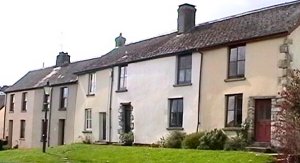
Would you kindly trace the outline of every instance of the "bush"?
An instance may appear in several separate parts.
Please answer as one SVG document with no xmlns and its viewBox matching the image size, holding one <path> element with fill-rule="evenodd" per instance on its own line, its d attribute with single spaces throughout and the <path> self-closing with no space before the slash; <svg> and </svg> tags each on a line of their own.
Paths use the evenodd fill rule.
<svg viewBox="0 0 300 163">
<path fill-rule="evenodd" d="M 170 148 L 181 148 L 182 142 L 186 134 L 184 132 L 176 131 L 172 131 L 167 137 L 165 140 L 165 147 Z"/>
<path fill-rule="evenodd" d="M 196 148 L 200 149 L 221 150 L 225 149 L 224 148 L 224 145 L 227 139 L 227 137 L 225 133 L 221 130 L 213 129 L 215 130 L 213 130 L 209 132 L 205 133 L 205 135 L 200 138 L 200 142 L 198 147 Z"/>
<path fill-rule="evenodd" d="M 183 148 L 191 149 L 195 149 L 199 146 L 200 142 L 200 138 L 206 133 L 202 132 L 199 132 L 197 133 L 192 133 L 188 135 L 186 135 L 182 143 Z"/>
<path fill-rule="evenodd" d="M 133 132 L 127 132 L 129 133 L 125 133 L 121 134 L 120 139 L 122 143 L 124 143 L 125 146 L 131 146 L 132 145 L 134 141 L 134 137 Z"/>
<path fill-rule="evenodd" d="M 224 150 L 244 150 L 247 145 L 247 143 L 245 139 L 242 137 L 238 136 L 236 137 L 235 137 L 227 139 L 227 140 L 224 146 Z"/>
</svg>

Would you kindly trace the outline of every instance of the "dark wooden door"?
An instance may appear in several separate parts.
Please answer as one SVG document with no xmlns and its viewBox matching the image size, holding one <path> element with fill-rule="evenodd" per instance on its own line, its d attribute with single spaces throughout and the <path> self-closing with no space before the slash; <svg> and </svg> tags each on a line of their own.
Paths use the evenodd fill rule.
<svg viewBox="0 0 300 163">
<path fill-rule="evenodd" d="M 270 142 L 271 136 L 271 99 L 264 99 L 262 100 L 256 100 L 255 103 L 255 133 L 256 141 L 259 142 Z"/>
<path fill-rule="evenodd" d="M 65 119 L 59 119 L 59 123 L 58 136 L 58 145 L 64 145 L 65 141 L 64 143 L 65 131 Z"/>
<path fill-rule="evenodd" d="M 8 143 L 9 147 L 13 148 L 12 147 L 13 132 L 13 120 L 9 120 L 9 124 L 8 139 Z"/>
</svg>

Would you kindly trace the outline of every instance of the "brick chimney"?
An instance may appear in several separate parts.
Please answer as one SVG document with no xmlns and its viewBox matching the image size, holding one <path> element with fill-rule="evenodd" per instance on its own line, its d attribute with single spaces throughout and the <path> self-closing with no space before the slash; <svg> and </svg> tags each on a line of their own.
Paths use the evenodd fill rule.
<svg viewBox="0 0 300 163">
<path fill-rule="evenodd" d="M 196 9 L 194 5 L 189 4 L 185 3 L 186 4 L 179 5 L 178 11 L 177 28 L 179 34 L 182 33 L 183 33 L 190 31 L 194 26 L 195 28 L 195 17 Z"/>
<path fill-rule="evenodd" d="M 121 47 L 125 45 L 126 40 L 127 39 L 123 37 L 121 32 L 120 34 L 115 40 L 115 46 L 117 47 Z"/>
<path fill-rule="evenodd" d="M 56 65 L 57 67 L 66 66 L 69 64 L 70 64 L 70 55 L 68 55 L 67 51 L 66 53 L 64 52 L 59 52 L 59 56 L 58 54 L 56 60 Z"/>
</svg>

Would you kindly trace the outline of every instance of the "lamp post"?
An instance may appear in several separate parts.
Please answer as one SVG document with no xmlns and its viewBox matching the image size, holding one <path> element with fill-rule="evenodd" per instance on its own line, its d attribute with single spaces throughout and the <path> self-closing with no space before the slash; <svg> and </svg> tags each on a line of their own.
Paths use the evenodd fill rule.
<svg viewBox="0 0 300 163">
<path fill-rule="evenodd" d="M 43 132 L 42 136 L 43 142 L 43 153 L 47 152 L 46 151 L 47 134 L 47 129 L 48 123 L 47 114 L 49 108 L 51 108 L 47 106 L 49 106 L 49 101 L 52 87 L 51 89 L 49 82 L 49 80 L 46 85 L 44 87 L 44 100 L 43 107 L 44 107 L 43 109 L 45 113 L 45 116 L 43 126 Z"/>
</svg>

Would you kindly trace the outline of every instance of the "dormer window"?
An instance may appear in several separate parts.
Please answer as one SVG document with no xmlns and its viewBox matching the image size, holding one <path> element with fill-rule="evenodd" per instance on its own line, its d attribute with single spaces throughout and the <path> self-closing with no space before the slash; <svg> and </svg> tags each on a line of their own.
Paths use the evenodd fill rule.
<svg viewBox="0 0 300 163">
<path fill-rule="evenodd" d="M 88 93 L 89 95 L 94 94 L 95 94 L 96 90 L 96 74 L 95 73 L 91 73 L 90 75 L 89 73 L 88 86 Z"/>
</svg>

